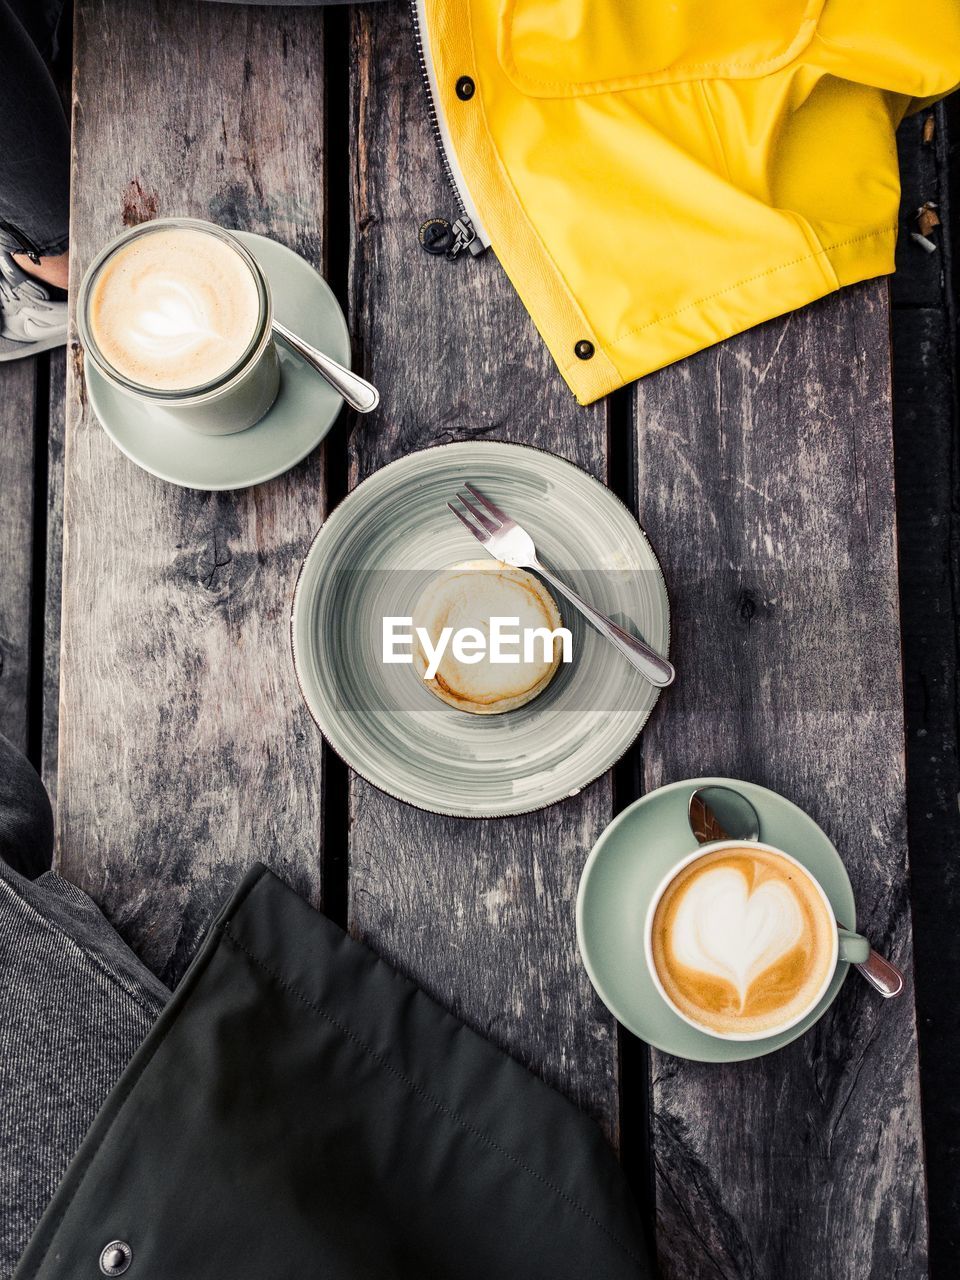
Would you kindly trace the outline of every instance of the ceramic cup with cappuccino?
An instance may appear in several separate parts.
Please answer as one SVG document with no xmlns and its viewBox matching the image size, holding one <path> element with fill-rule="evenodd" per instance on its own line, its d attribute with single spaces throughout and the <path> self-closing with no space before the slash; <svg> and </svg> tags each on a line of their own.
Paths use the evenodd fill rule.
<svg viewBox="0 0 960 1280">
<path fill-rule="evenodd" d="M 682 1019 L 711 1036 L 738 1041 L 763 1039 L 793 1027 L 815 1008 L 827 992 L 839 962 L 863 963 L 870 950 L 866 940 L 839 927 L 824 889 L 795 858 L 767 844 L 727 841 L 701 847 L 674 867 L 656 891 L 647 914 L 645 937 L 646 960 L 653 980 L 662 997 Z"/>
<path fill-rule="evenodd" d="M 179 218 L 149 222 L 124 233 L 102 251 L 87 271 L 79 290 L 78 321 L 83 346 L 101 374 L 120 390 L 151 406 L 157 416 L 170 418 L 206 434 L 230 434 L 257 423 L 272 405 L 279 389 L 279 363 L 272 335 L 272 308 L 268 283 L 260 266 L 239 239 L 215 225 L 199 220 Z"/>
</svg>

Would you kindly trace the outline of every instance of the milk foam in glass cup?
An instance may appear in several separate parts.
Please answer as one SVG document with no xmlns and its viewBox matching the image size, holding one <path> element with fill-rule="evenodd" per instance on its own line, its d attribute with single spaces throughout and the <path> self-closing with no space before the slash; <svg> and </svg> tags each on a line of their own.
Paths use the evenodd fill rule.
<svg viewBox="0 0 960 1280">
<path fill-rule="evenodd" d="M 200 433 L 215 435 L 237 433 L 258 422 L 273 404 L 279 390 L 279 362 L 272 332 L 272 302 L 265 273 L 237 236 L 204 220 L 172 218 L 145 223 L 122 234 L 104 248 L 86 271 L 78 296 L 78 326 L 83 348 L 102 376 L 114 387 L 148 407 L 159 428 L 171 420 Z"/>
<path fill-rule="evenodd" d="M 765 1039 L 794 1027 L 811 1013 L 827 993 L 839 963 L 864 963 L 871 949 L 867 940 L 838 926 L 827 894 L 810 872 L 791 855 L 763 843 L 727 840 L 701 846 L 674 865 L 654 893 L 646 916 L 644 942 L 646 962 L 652 981 L 667 1005 L 685 1022 L 706 1034 L 722 1040 L 745 1041 Z"/>
</svg>

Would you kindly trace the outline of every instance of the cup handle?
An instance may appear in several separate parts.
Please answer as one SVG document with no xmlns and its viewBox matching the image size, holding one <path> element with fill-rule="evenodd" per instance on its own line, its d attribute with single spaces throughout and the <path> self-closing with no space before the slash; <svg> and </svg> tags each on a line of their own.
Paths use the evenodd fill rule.
<svg viewBox="0 0 960 1280">
<path fill-rule="evenodd" d="M 866 938 L 843 928 L 839 927 L 839 959 L 852 964 L 862 964 L 866 962 L 870 954 L 871 946 Z"/>
</svg>

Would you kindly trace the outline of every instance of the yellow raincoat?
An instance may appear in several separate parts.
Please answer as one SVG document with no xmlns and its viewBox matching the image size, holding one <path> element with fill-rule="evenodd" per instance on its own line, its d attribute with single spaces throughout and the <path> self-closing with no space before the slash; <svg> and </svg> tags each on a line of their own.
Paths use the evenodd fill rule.
<svg viewBox="0 0 960 1280">
<path fill-rule="evenodd" d="M 949 92 L 960 82 L 960 0 L 573 0 L 419 0 L 440 119 L 471 205 L 568 383 L 581 403 L 588 403 L 639 376 L 849 283 L 893 270 L 899 190 L 894 132 L 904 114 Z"/>
</svg>

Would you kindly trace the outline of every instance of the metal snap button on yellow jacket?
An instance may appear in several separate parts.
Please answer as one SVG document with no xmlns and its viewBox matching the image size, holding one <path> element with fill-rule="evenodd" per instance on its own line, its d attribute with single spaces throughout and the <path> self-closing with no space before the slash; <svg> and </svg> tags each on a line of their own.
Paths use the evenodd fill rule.
<svg viewBox="0 0 960 1280">
<path fill-rule="evenodd" d="M 490 242 L 578 400 L 586 404 L 635 378 L 847 284 L 893 270 L 899 183 L 894 131 L 905 114 L 951 91 L 960 81 L 960 0 L 926 0 L 921 9 L 893 0 L 591 0 L 415 0 L 423 59 L 452 178 L 458 189 L 471 249 Z"/>
</svg>

